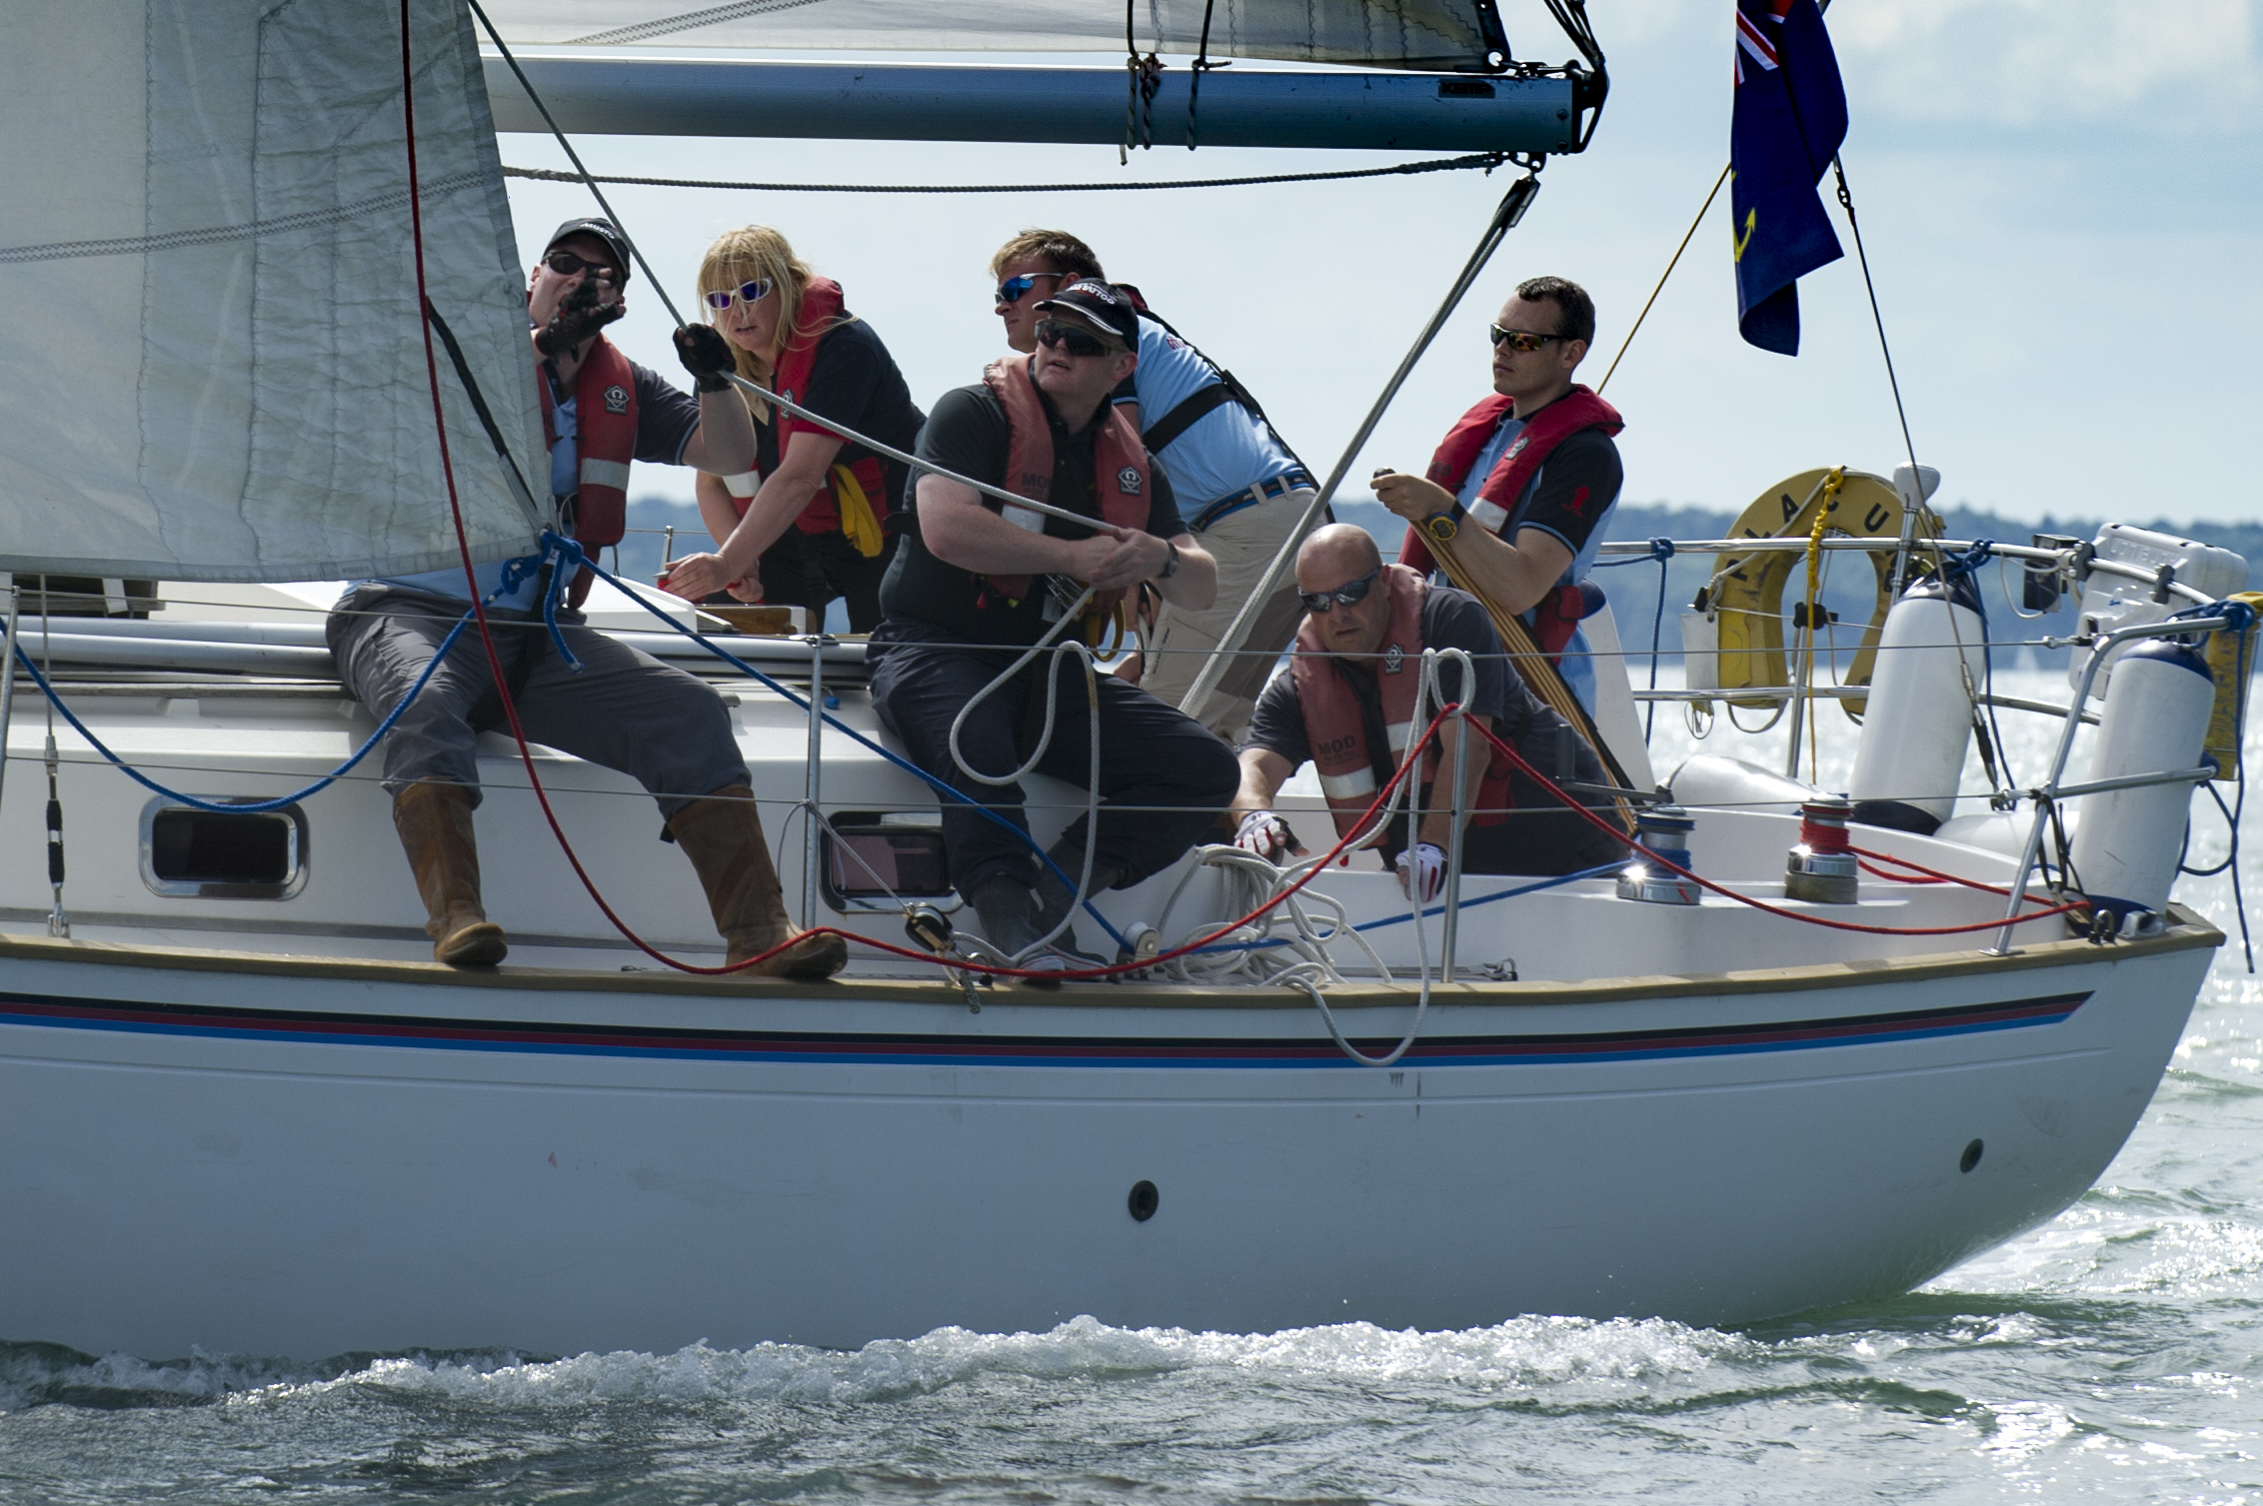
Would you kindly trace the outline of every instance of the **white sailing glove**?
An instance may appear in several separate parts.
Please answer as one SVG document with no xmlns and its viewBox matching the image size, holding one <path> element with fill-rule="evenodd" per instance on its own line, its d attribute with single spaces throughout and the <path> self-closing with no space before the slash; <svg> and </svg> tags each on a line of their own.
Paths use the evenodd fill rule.
<svg viewBox="0 0 2263 1506">
<path fill-rule="evenodd" d="M 1238 825 L 1234 845 L 1238 848 L 1274 862 L 1290 854 L 1297 845 L 1295 834 L 1284 820 L 1272 811 L 1260 809 L 1246 814 Z"/>
<path fill-rule="evenodd" d="M 1415 898 L 1418 884 L 1420 901 L 1426 902 L 1437 897 L 1444 885 L 1446 870 L 1446 855 L 1436 846 L 1426 843 L 1419 843 L 1397 856 L 1394 865 L 1404 890 L 1410 899 Z"/>
</svg>

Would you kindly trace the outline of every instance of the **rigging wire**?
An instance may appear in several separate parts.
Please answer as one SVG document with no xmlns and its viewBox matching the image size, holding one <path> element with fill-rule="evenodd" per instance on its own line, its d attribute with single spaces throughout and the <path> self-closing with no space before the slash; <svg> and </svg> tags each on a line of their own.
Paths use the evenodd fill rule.
<svg viewBox="0 0 2263 1506">
<path fill-rule="evenodd" d="M 1595 390 L 1600 396 L 1632 343 L 1703 219 L 1730 176 L 1732 169 L 1725 165 L 1665 268 Z"/>
</svg>

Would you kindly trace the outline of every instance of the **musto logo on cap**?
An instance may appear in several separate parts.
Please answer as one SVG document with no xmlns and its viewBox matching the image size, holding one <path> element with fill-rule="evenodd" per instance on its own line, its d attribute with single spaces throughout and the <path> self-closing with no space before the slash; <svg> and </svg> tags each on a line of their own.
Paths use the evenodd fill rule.
<svg viewBox="0 0 2263 1506">
<path fill-rule="evenodd" d="M 1118 472 L 1118 481 L 1120 490 L 1129 495 L 1137 495 L 1142 491 L 1143 478 L 1137 468 L 1127 465 Z"/>
</svg>

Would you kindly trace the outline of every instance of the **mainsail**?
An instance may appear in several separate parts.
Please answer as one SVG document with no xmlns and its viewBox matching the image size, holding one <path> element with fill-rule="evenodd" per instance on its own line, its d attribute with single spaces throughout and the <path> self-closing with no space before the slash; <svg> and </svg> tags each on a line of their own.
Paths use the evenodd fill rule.
<svg viewBox="0 0 2263 1506">
<path fill-rule="evenodd" d="M 11 296 L 0 322 L 0 570 L 207 580 L 324 579 L 445 567 L 458 558 L 428 386 L 411 241 L 398 8 L 355 0 L 82 0 L 82 4 L 15 7 L 0 54 L 0 202 L 8 206 L 0 241 Z M 460 0 L 414 0 L 411 10 L 425 261 L 431 300 L 451 328 L 521 472 L 534 477 L 542 445 L 516 250 L 473 31 Z M 456 477 L 474 553 L 483 560 L 526 551 L 540 523 L 513 487 L 451 364 L 440 365 Z"/>
<path fill-rule="evenodd" d="M 846 53 L 862 51 L 1122 52 L 1126 46 L 1127 6 L 1117 0 L 753 0 L 704 5 L 688 0 L 497 0 L 485 7 L 508 44 L 786 49 Z M 1435 71 L 1493 70 L 1508 59 L 1493 0 L 1136 0 L 1127 10 L 1132 42 L 1140 52 L 1196 53 L 1207 42 L 1208 56 Z"/>
</svg>

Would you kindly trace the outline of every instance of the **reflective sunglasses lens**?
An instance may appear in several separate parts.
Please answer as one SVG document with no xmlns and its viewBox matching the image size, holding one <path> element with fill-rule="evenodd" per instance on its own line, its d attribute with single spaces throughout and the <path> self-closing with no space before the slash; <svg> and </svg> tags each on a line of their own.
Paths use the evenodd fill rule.
<svg viewBox="0 0 2263 1506">
<path fill-rule="evenodd" d="M 733 294 L 727 290 L 710 292 L 705 295 L 705 300 L 710 307 L 719 311 L 728 310 L 733 301 Z"/>
<path fill-rule="evenodd" d="M 743 284 L 738 289 L 738 296 L 750 305 L 768 296 L 772 288 L 772 282 L 768 279 L 757 279 Z"/>
<path fill-rule="evenodd" d="M 1010 305 L 1018 303 L 1021 297 L 1033 288 L 1037 279 L 1035 275 L 1022 275 L 1002 281 L 997 290 L 997 301 Z"/>
<path fill-rule="evenodd" d="M 1375 574 L 1370 575 L 1348 583 L 1333 594 L 1338 602 L 1347 606 L 1358 604 L 1368 595 L 1377 578 Z"/>
</svg>

